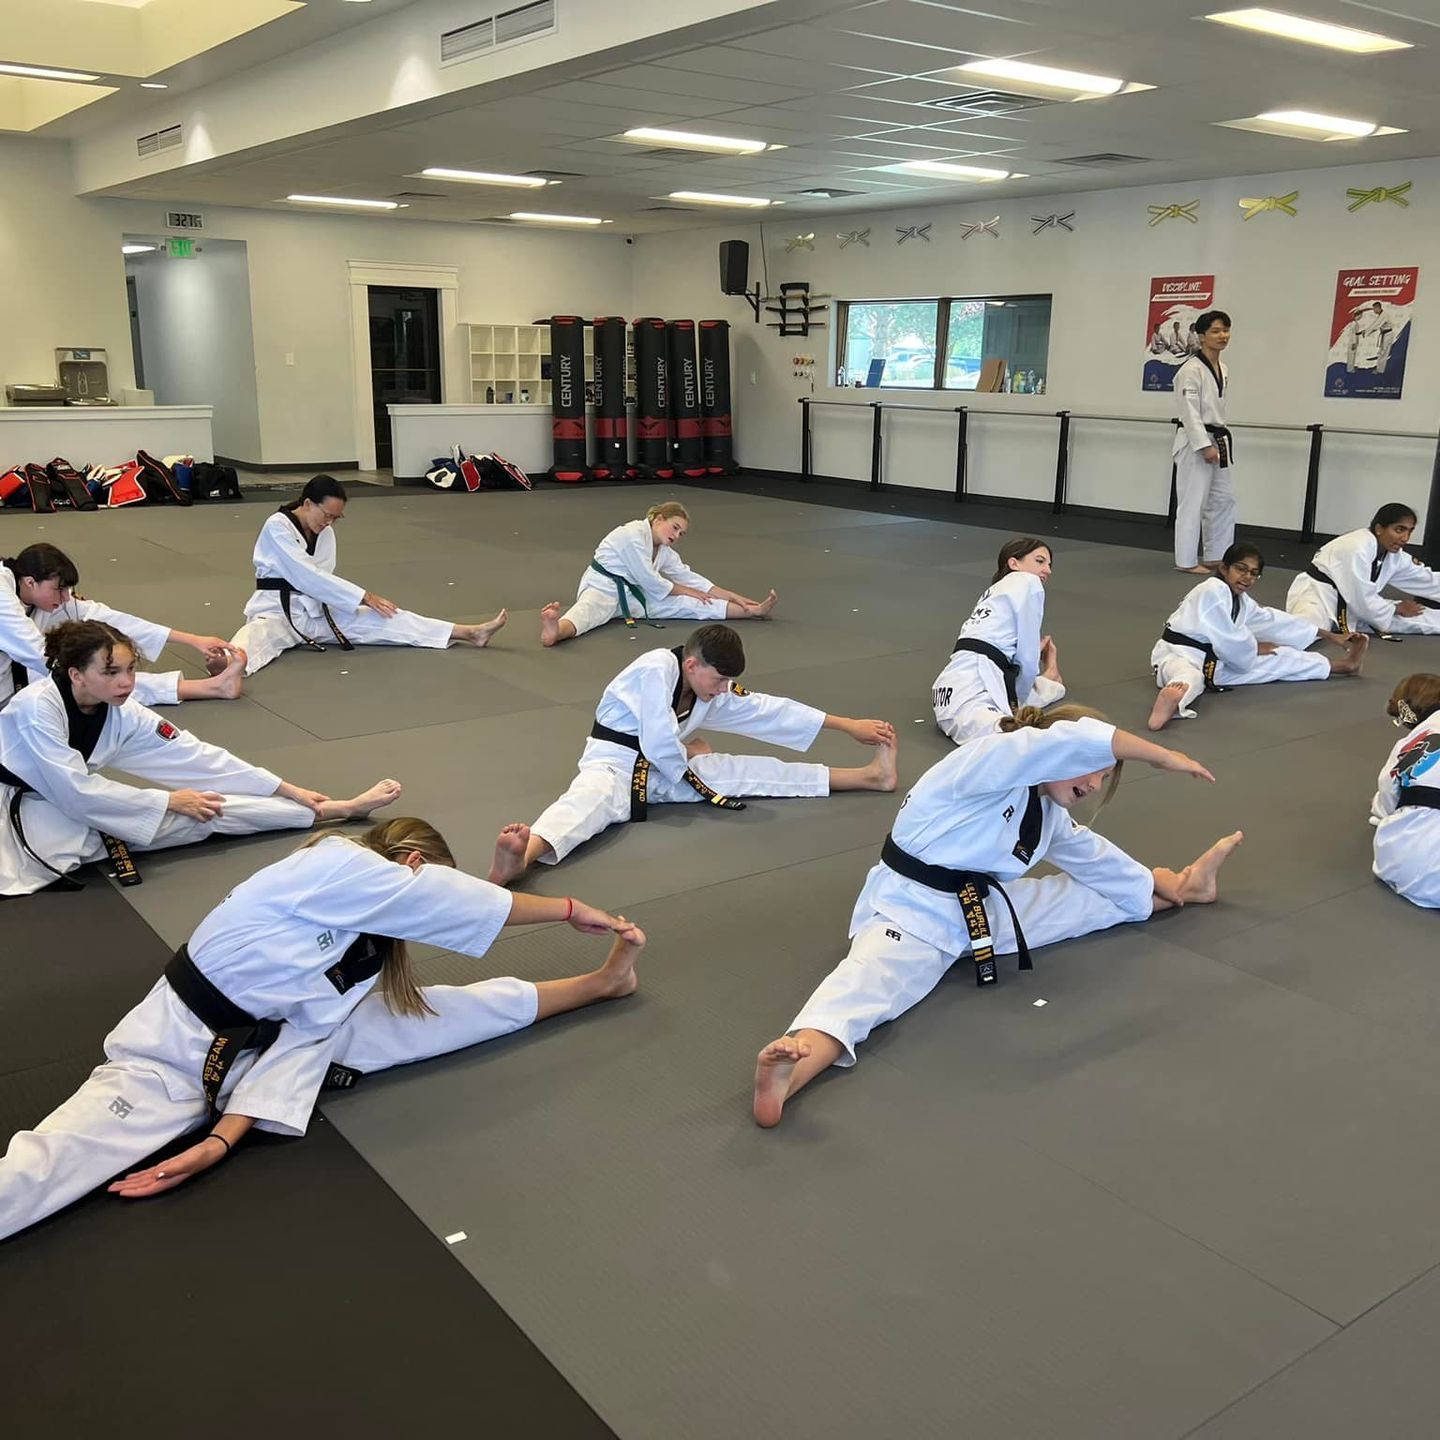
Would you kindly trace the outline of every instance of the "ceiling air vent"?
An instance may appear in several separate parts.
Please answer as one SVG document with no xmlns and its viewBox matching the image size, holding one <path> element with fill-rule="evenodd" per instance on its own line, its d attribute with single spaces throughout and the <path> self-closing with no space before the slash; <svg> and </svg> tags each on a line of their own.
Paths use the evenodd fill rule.
<svg viewBox="0 0 1440 1440">
<path fill-rule="evenodd" d="M 536 38 L 557 30 L 557 0 L 533 0 L 529 4 L 493 9 L 465 25 L 442 33 L 440 37 L 440 61 L 442 65 L 459 63 L 504 46 Z"/>
<path fill-rule="evenodd" d="M 829 199 L 846 197 L 864 193 L 857 191 L 843 189 L 819 187 L 807 189 L 792 193 L 813 198 L 822 198 Z"/>
<path fill-rule="evenodd" d="M 522 173 L 526 176 L 551 180 L 561 180 L 571 178 L 585 178 L 583 172 L 573 172 L 543 169 L 533 169 Z"/>
<path fill-rule="evenodd" d="M 1147 163 L 1153 163 L 1151 157 L 1143 157 L 1114 152 L 1103 152 L 1095 154 L 1061 158 L 1055 162 L 1082 167 L 1105 167 Z"/>
<path fill-rule="evenodd" d="M 655 213 L 659 212 L 672 213 L 698 213 L 695 207 L 663 205 L 656 205 L 648 207 L 644 207 L 645 213 Z"/>
<path fill-rule="evenodd" d="M 1064 102 L 992 89 L 976 89 L 967 92 L 923 102 L 925 107 L 978 115 L 997 115 Z"/>
<path fill-rule="evenodd" d="M 164 151 L 179 147 L 182 143 L 182 125 L 177 125 L 137 138 L 137 153 L 140 158 L 148 158 Z"/>
<path fill-rule="evenodd" d="M 389 198 L 396 200 L 431 199 L 448 199 L 452 197 L 440 192 L 403 191 L 393 193 Z"/>
</svg>

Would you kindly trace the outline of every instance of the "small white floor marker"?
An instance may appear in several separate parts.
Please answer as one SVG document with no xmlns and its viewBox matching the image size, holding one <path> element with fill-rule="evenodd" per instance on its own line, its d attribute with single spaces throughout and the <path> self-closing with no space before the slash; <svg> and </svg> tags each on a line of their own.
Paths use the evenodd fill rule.
<svg viewBox="0 0 1440 1440">
<path fill-rule="evenodd" d="M 466 1232 L 462 1231 L 458 1231 L 444 1237 L 446 1243 L 451 1245 L 464 1241 L 468 1238 Z"/>
<path fill-rule="evenodd" d="M 1048 1002 L 1042 998 L 1034 1001 L 1033 1006 L 1037 1008 L 1046 1006 Z"/>
</svg>

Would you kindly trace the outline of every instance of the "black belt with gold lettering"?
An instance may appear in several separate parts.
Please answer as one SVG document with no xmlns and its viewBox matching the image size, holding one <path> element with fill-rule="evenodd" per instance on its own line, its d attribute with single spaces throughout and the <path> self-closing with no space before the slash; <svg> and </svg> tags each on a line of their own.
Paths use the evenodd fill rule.
<svg viewBox="0 0 1440 1440">
<path fill-rule="evenodd" d="M 305 634 L 294 621 L 291 607 L 292 597 L 298 592 L 293 585 L 282 577 L 257 577 L 256 584 L 257 591 L 277 592 L 280 596 L 285 617 L 292 630 L 307 647 L 323 652 L 326 647 Z M 327 605 L 321 604 L 321 611 L 335 638 L 342 650 L 350 651 L 355 648 L 339 629 Z"/>
<path fill-rule="evenodd" d="M 1008 701 L 1013 711 L 1018 704 L 1016 683 L 1020 673 L 1020 665 L 996 647 L 984 641 L 960 636 L 952 649 L 952 655 L 962 651 L 978 654 L 989 660 L 1002 672 Z"/>
<path fill-rule="evenodd" d="M 32 848 L 25 833 L 21 808 L 24 795 L 37 793 L 29 783 L 4 766 L 0 764 L 0 786 L 13 788 L 7 811 L 11 828 L 19 845 L 32 860 L 56 877 L 52 884 L 57 890 L 75 891 L 83 889 L 83 885 L 58 869 Z M 142 878 L 125 841 L 97 830 L 114 868 L 114 877 L 120 885 L 128 887 L 142 883 Z"/>
<path fill-rule="evenodd" d="M 1304 573 L 1311 578 L 1329 587 L 1336 593 L 1337 601 L 1335 628 L 1338 633 L 1348 633 L 1348 612 L 1345 598 L 1332 578 L 1312 563 L 1308 563 L 1304 568 Z"/>
<path fill-rule="evenodd" d="M 1229 428 L 1225 426 L 1206 424 L 1204 428 L 1211 437 L 1218 452 L 1220 468 L 1229 468 L 1233 459 L 1234 438 Z"/>
<path fill-rule="evenodd" d="M 1397 801 L 1397 808 L 1423 808 L 1440 809 L 1440 788 L 1426 785 L 1410 785 L 1401 789 Z"/>
<path fill-rule="evenodd" d="M 1162 641 L 1175 646 L 1194 649 L 1203 655 L 1202 672 L 1206 690 L 1224 694 L 1230 687 L 1219 686 L 1215 681 L 1215 675 L 1218 664 L 1218 659 L 1212 645 L 1208 642 L 1186 635 L 1173 629 L 1167 625 L 1162 632 Z"/>
<path fill-rule="evenodd" d="M 596 720 L 592 725 L 590 737 L 619 745 L 636 752 L 636 761 L 632 773 L 630 822 L 644 822 L 648 817 L 648 782 L 651 763 L 641 752 L 638 736 L 615 730 Z M 729 810 L 744 810 L 745 802 L 718 793 L 687 768 L 682 777 L 693 790 L 714 807 Z"/>
<path fill-rule="evenodd" d="M 1021 970 L 1031 970 L 1033 966 L 1026 942 L 1012 902 L 1001 884 L 992 876 L 979 872 L 957 870 L 928 864 L 909 854 L 887 834 L 881 853 L 881 861 L 899 875 L 936 891 L 955 895 L 959 902 L 971 943 L 977 984 L 982 987 L 997 980 L 993 942 L 983 901 L 993 890 L 1004 900 L 1011 916 L 1015 935 L 1018 965 Z"/>
</svg>

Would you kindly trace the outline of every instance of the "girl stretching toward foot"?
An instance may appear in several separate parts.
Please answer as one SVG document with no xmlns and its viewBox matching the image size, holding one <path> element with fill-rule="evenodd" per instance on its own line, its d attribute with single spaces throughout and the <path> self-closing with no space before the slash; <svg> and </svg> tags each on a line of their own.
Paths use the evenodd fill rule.
<svg viewBox="0 0 1440 1440">
<path fill-rule="evenodd" d="M 0 895 L 30 894 L 109 853 L 119 873 L 134 871 L 126 849 L 151 850 L 193 843 L 217 835 L 239 835 L 363 817 L 397 799 L 402 788 L 387 779 L 345 802 L 294 785 L 215 746 L 197 740 L 135 700 L 135 648 L 125 636 L 101 622 L 83 621 L 60 625 L 45 638 L 49 679 L 29 685 L 0 714 Z M 164 788 L 142 788 L 106 778 L 98 772 L 109 766 L 158 783 Z"/>
<path fill-rule="evenodd" d="M 689 519 L 686 507 L 673 500 L 651 507 L 643 518 L 615 528 L 602 541 L 581 579 L 577 601 L 561 616 L 561 602 L 548 603 L 541 611 L 541 640 L 549 647 L 607 623 L 618 615 L 632 625 L 636 616 L 643 619 L 676 618 L 704 620 L 767 619 L 778 600 L 774 589 L 760 602 L 719 587 L 685 565 L 673 548 L 688 531 Z"/>
<path fill-rule="evenodd" d="M 263 524 L 253 552 L 257 589 L 245 606 L 246 621 L 230 644 L 249 655 L 245 673 L 250 676 L 288 649 L 302 645 L 318 651 L 333 643 L 347 650 L 359 643 L 441 648 L 458 643 L 482 648 L 507 620 L 503 609 L 489 622 L 469 624 L 433 619 L 399 609 L 393 602 L 335 574 L 337 552 L 333 526 L 344 518 L 347 501 L 345 488 L 330 475 L 317 475 L 307 482 L 299 499 L 273 513 Z"/>
<path fill-rule="evenodd" d="M 105 1042 L 106 1059 L 73 1097 L 33 1129 L 16 1134 L 0 1164 L 0 1239 L 33 1224 L 199 1126 L 208 1131 L 181 1153 L 117 1179 L 108 1190 L 126 1199 L 158 1195 L 226 1159 L 251 1128 L 302 1136 L 322 1087 L 348 1088 L 369 1073 L 455 1051 L 518 1030 L 556 1014 L 629 994 L 636 989 L 635 961 L 646 939 L 637 926 L 576 900 L 515 896 L 457 870 L 445 839 L 423 820 L 397 817 L 356 837 L 322 836 L 243 882 L 203 920 L 146 997 L 118 1025 Z M 405 941 L 423 941 L 482 957 L 505 926 L 562 921 L 585 934 L 613 937 L 609 956 L 599 969 L 573 978 L 535 983 L 511 978 L 485 980 L 463 987 L 417 985 Z"/>
<path fill-rule="evenodd" d="M 1280 681 L 1322 680 L 1334 675 L 1359 675 L 1368 643 L 1366 636 L 1321 630 L 1308 619 L 1257 604 L 1249 592 L 1264 570 L 1263 557 L 1255 546 L 1239 541 L 1227 548 L 1217 574 L 1194 586 L 1167 620 L 1161 639 L 1154 645 L 1150 660 L 1159 691 L 1147 724 L 1152 731 L 1160 730 L 1176 716 L 1194 718 L 1193 702 L 1203 691 Z M 1343 648 L 1344 657 L 1331 659 L 1306 651 L 1320 637 Z"/>
<path fill-rule="evenodd" d="M 1379 775 L 1371 809 L 1371 824 L 1375 826 L 1373 873 L 1405 899 L 1423 907 L 1440 909 L 1440 674 L 1413 674 L 1398 684 L 1386 708 L 1397 726 L 1407 731 L 1395 745 Z"/>
<path fill-rule="evenodd" d="M 1239 831 L 1220 840 L 1184 870 L 1148 869 L 1066 813 L 1108 783 L 1107 800 L 1127 759 L 1214 783 L 1210 772 L 1190 758 L 1118 729 L 1084 706 L 1065 705 L 1047 714 L 1029 706 L 1002 720 L 999 734 L 974 739 L 931 768 L 908 794 L 853 910 L 850 953 L 811 996 L 787 1032 L 760 1052 L 755 1081 L 754 1116 L 762 1127 L 778 1124 L 786 1100 L 830 1065 L 853 1066 L 856 1048 L 876 1026 L 896 1018 L 927 996 L 958 957 L 972 955 L 980 985 L 996 978 L 995 954 L 1017 953 L 1021 969 L 1030 968 L 1029 950 L 1182 905 L 1214 901 L 1218 868 L 1243 838 Z M 1037 879 L 1020 878 L 1044 858 L 1064 873 Z"/>
<path fill-rule="evenodd" d="M 1066 695 L 1052 638 L 1042 635 L 1046 585 L 1052 570 L 1052 552 L 1047 542 L 1031 537 L 1020 537 L 1006 543 L 999 552 L 997 572 L 962 627 L 949 662 L 934 682 L 931 696 L 938 727 L 957 744 L 979 735 L 995 733 L 1001 720 L 1021 704 L 1043 708 L 1059 701 Z"/>
</svg>

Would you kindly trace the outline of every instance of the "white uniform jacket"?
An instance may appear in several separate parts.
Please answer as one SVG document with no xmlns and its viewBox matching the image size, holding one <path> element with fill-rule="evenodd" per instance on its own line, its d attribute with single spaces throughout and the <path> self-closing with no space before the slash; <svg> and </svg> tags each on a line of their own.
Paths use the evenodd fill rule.
<svg viewBox="0 0 1440 1440">
<path fill-rule="evenodd" d="M 749 692 L 737 684 L 711 701 L 698 700 L 683 722 L 675 713 L 681 685 L 680 655 L 675 650 L 657 649 L 645 653 L 619 673 L 606 688 L 596 709 L 595 719 L 607 728 L 639 736 L 640 750 L 656 772 L 673 785 L 681 783 L 688 764 L 684 742 L 701 730 L 739 734 L 801 752 L 808 750 L 824 725 L 825 712 L 788 698 Z M 612 742 L 590 737 L 579 764 L 602 764 L 629 772 L 634 768 L 635 752 Z"/>
<path fill-rule="evenodd" d="M 326 604 L 352 610 L 362 605 L 365 589 L 334 574 L 337 554 L 333 525 L 313 538 L 313 551 L 287 513 L 275 512 L 266 519 L 257 538 L 252 557 L 257 578 L 286 580 L 298 593 L 291 598 L 291 611 L 302 631 L 307 621 L 319 622 L 319 628 L 306 633 L 328 634 L 321 611 Z M 264 616 L 275 616 L 284 624 L 285 610 L 280 592 L 257 590 L 248 600 L 244 611 L 247 621 Z"/>
<path fill-rule="evenodd" d="M 1348 532 L 1328 542 L 1316 552 L 1311 564 L 1334 581 L 1335 589 L 1304 572 L 1298 574 L 1287 595 L 1287 610 L 1308 615 L 1322 613 L 1334 618 L 1337 613 L 1337 592 L 1346 601 L 1349 628 L 1384 632 L 1407 628 L 1402 616 L 1396 625 L 1395 602 L 1386 599 L 1381 592 L 1389 585 L 1413 597 L 1440 600 L 1440 575 L 1410 557 L 1405 551 L 1389 554 L 1369 527 Z"/>
<path fill-rule="evenodd" d="M 18 598 L 16 576 L 7 566 L 0 564 L 0 707 L 24 684 L 44 677 L 47 672 L 44 656 L 44 641 L 31 612 Z M 27 672 L 24 683 L 16 684 L 19 676 L 12 676 L 12 666 L 18 665 Z"/>
<path fill-rule="evenodd" d="M 1440 711 L 1413 728 L 1396 743 L 1377 778 L 1377 790 L 1371 804 L 1371 824 L 1375 826 L 1373 868 L 1375 875 L 1413 903 L 1440 909 L 1440 810 L 1421 806 L 1399 806 L 1400 797 L 1405 790 L 1427 788 L 1440 794 Z"/>
<path fill-rule="evenodd" d="M 653 603 L 669 597 L 673 585 L 678 584 L 708 592 L 713 582 L 686 566 L 672 546 L 655 546 L 650 521 L 641 518 L 616 528 L 606 535 L 595 552 L 595 561 L 611 572 L 626 578 L 644 593 L 647 603 Z M 581 577 L 579 590 L 596 589 L 614 592 L 614 582 L 587 566 Z"/>
<path fill-rule="evenodd" d="M 972 739 L 927 771 L 906 796 L 891 827 L 892 838 L 905 852 L 927 864 L 984 873 L 1003 883 L 1019 878 L 1044 859 L 1131 913 L 1140 894 L 1147 900 L 1144 912 L 1130 918 L 1146 918 L 1153 889 L 1150 872 L 1105 838 L 1074 821 L 1066 810 L 1041 797 L 1042 824 L 1038 841 L 1028 857 L 1015 853 L 1033 787 L 1045 781 L 1072 778 L 1113 767 L 1113 726 L 1089 718 Z M 849 933 L 852 938 L 878 915 L 900 929 L 952 956 L 966 953 L 971 943 L 957 898 L 904 878 L 882 862 L 871 868 L 855 906 Z"/>
<path fill-rule="evenodd" d="M 1015 687 L 1018 705 L 1049 706 L 1065 694 L 1064 686 L 1038 675 L 1045 604 L 1045 586 L 1037 574 L 1014 570 L 986 589 L 962 627 L 958 639 L 982 641 L 1009 657 L 1020 668 Z M 979 653 L 958 649 L 934 682 L 935 691 L 951 688 L 956 693 L 981 686 L 997 708 L 1008 715 L 1011 709 L 1002 673 Z"/>
<path fill-rule="evenodd" d="M 1236 595 L 1220 577 L 1211 577 L 1194 586 L 1166 622 L 1166 629 L 1210 644 L 1222 672 L 1227 669 L 1240 673 L 1252 669 L 1257 658 L 1258 640 L 1302 650 L 1316 641 L 1320 632 L 1313 623 L 1284 611 L 1261 606 L 1248 595 Z M 1152 650 L 1151 665 L 1158 665 L 1165 656 L 1176 655 L 1202 665 L 1205 657 L 1191 647 L 1173 645 L 1162 638 Z M 1217 673 L 1217 683 L 1226 683 L 1223 673 Z"/>
<path fill-rule="evenodd" d="M 1193 355 L 1179 366 L 1175 374 L 1174 391 L 1178 399 L 1180 427 L 1176 432 L 1172 448 L 1172 457 L 1177 457 L 1187 451 L 1198 452 L 1217 442 L 1205 427 L 1209 425 L 1223 427 L 1227 426 L 1225 395 L 1228 385 L 1228 371 L 1223 361 L 1219 362 L 1220 384 L 1206 362 L 1198 355 Z"/>
</svg>

